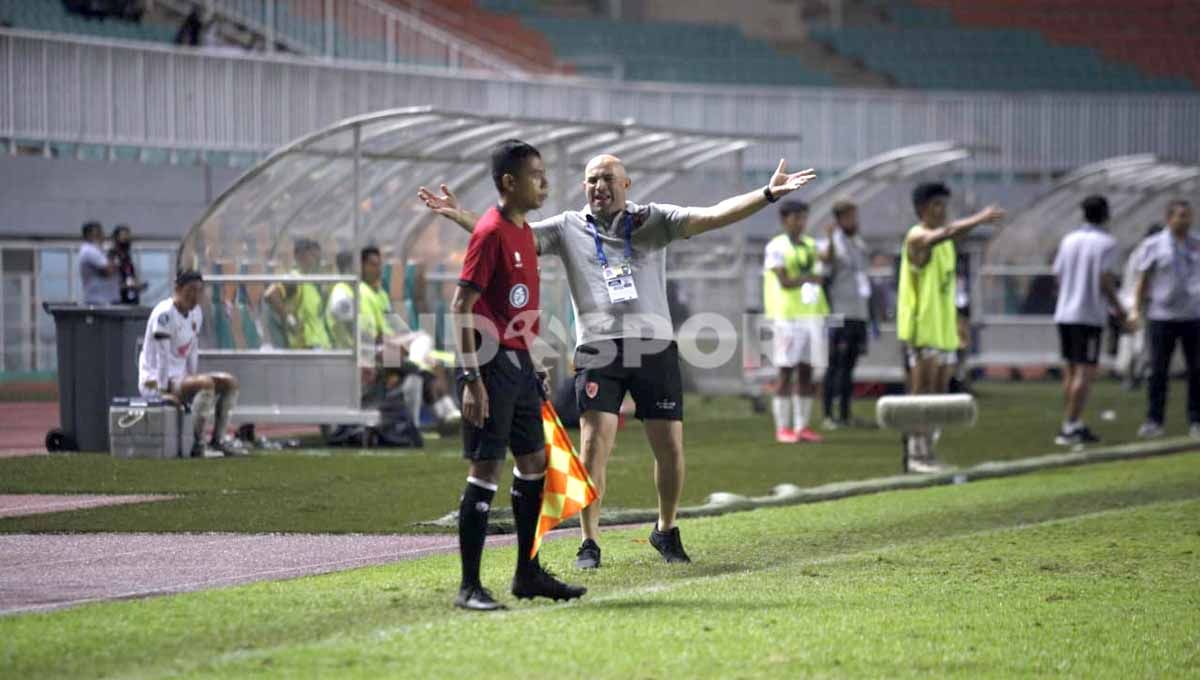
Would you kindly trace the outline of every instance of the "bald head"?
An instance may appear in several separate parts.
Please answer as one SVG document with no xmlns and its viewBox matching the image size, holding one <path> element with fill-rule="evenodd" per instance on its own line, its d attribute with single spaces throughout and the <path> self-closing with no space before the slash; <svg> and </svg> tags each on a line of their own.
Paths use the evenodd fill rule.
<svg viewBox="0 0 1200 680">
<path fill-rule="evenodd" d="M 585 169 L 584 190 L 593 214 L 611 216 L 624 209 L 627 193 L 631 183 L 620 159 L 611 155 L 603 154 L 595 157 L 589 161 Z"/>
</svg>

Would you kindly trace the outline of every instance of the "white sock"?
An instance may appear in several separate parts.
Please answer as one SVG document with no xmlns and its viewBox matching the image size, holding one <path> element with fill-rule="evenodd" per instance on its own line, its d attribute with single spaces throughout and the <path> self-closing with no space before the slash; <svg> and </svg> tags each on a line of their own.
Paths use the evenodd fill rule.
<svg viewBox="0 0 1200 680">
<path fill-rule="evenodd" d="M 813 402 L 813 398 L 799 395 L 794 395 L 792 403 L 794 417 L 797 423 L 795 429 L 800 430 L 805 428 L 810 420 Z"/>
<path fill-rule="evenodd" d="M 1079 430 L 1084 426 L 1081 420 L 1064 420 L 1063 425 L 1063 431 L 1069 434 Z"/>
<path fill-rule="evenodd" d="M 789 397 L 774 396 L 772 404 L 776 429 L 785 429 L 790 428 Z"/>
</svg>

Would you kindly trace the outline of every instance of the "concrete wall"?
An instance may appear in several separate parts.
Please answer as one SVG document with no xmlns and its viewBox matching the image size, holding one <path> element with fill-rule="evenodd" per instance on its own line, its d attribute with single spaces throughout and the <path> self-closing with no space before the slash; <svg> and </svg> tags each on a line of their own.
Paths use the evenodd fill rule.
<svg viewBox="0 0 1200 680">
<path fill-rule="evenodd" d="M 0 156 L 0 238 L 78 238 L 81 224 L 90 219 L 99 220 L 108 231 L 115 224 L 127 222 L 138 236 L 149 238 L 180 239 L 212 199 L 233 182 L 243 170 L 202 166 L 156 165 L 130 161 L 102 161 L 51 159 L 34 156 Z"/>
</svg>

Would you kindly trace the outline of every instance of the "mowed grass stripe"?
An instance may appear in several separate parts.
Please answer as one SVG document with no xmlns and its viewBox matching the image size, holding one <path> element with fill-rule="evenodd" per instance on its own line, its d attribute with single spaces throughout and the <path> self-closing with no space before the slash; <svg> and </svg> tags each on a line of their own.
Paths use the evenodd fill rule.
<svg viewBox="0 0 1200 680">
<path fill-rule="evenodd" d="M 928 575 L 914 565 L 923 553 L 990 550 L 1004 553 L 1004 546 L 1029 542 L 1028 532 L 1041 532 L 1055 539 L 1062 532 L 1076 533 L 1104 528 L 1111 539 L 1113 524 L 1121 524 L 1131 515 L 1163 515 L 1172 521 L 1195 514 L 1200 508 L 1200 499 L 1170 501 L 1101 511 L 1009 527 L 993 528 L 935 539 L 925 539 L 811 559 L 791 559 L 732 572 L 667 581 L 607 593 L 578 601 L 525 607 L 479 616 L 480 633 L 502 636 L 507 628 L 550 630 L 575 627 L 575 623 L 560 621 L 561 617 L 585 617 L 591 614 L 580 609 L 672 608 L 682 603 L 703 608 L 705 596 L 763 590 L 763 612 L 777 607 L 768 600 L 788 589 L 787 578 L 824 579 L 842 570 L 871 570 L 885 564 L 887 569 L 912 568 L 906 579 L 918 580 Z M 287 644 L 266 649 L 242 650 L 218 656 L 204 664 L 205 672 L 244 674 L 267 660 L 292 657 L 293 671 L 332 666 L 355 666 L 334 658 L 358 653 L 365 649 L 400 642 L 419 650 L 437 649 L 438 645 L 423 644 L 451 637 L 464 624 L 463 619 L 449 618 L 438 621 L 374 629 L 350 637 L 338 636 L 302 645 Z M 1019 556 L 1022 561 L 1037 561 L 1040 570 L 1056 572 L 1067 570 L 1059 560 L 1044 561 L 1044 556 L 1033 553 Z M 895 604 L 895 593 L 880 598 L 882 604 Z M 589 669 L 573 663 L 574 672 L 586 675 Z M 305 658 L 314 665 L 295 667 L 298 658 Z M 538 663 L 536 667 L 549 674 L 555 667 Z M 1052 591 L 1046 601 L 1068 599 Z M 742 581 L 763 578 L 766 584 L 746 584 Z M 549 620 L 525 621 L 529 617 L 544 617 Z M 537 657 L 538 647 L 526 651 Z M 504 653 L 521 651 L 506 646 Z M 622 673 L 637 675 L 634 668 Z M 423 668 L 422 675 L 436 669 Z"/>
<path fill-rule="evenodd" d="M 0 533 L 85 532 L 407 533 L 445 531 L 414 524 L 439 517 L 456 508 L 465 475 L 458 438 L 447 438 L 404 456 L 361 456 L 351 450 L 338 450 L 329 457 L 284 453 L 229 460 L 192 461 L 118 460 L 102 455 L 48 456 L 0 460 L 0 493 L 168 493 L 182 496 L 175 501 L 0 519 Z M 900 472 L 899 435 L 893 432 L 853 429 L 830 432 L 822 445 L 775 444 L 770 414 L 752 414 L 746 402 L 731 398 L 706 398 L 688 394 L 685 433 L 687 480 L 682 501 L 685 506 L 701 505 L 713 491 L 760 497 L 782 482 L 809 488 L 832 482 L 872 479 Z M 962 468 L 988 461 L 1012 460 L 1057 451 L 1051 440 L 1061 424 L 1061 389 L 1052 383 L 978 384 L 979 421 L 974 429 L 948 428 L 939 444 L 939 454 Z M 609 468 L 605 508 L 656 508 L 651 455 L 640 423 L 632 422 L 620 432 Z M 1114 409 L 1117 419 L 1108 422 L 1091 417 L 1095 431 L 1109 444 L 1133 441 L 1144 410 L 1144 394 L 1123 392 L 1112 382 L 1100 382 L 1090 399 L 1089 414 Z M 1167 428 L 1173 436 L 1187 434 L 1182 399 L 1173 402 Z M 860 400 L 854 405 L 859 418 L 873 418 L 874 401 Z"/>
<path fill-rule="evenodd" d="M 605 569 L 582 576 L 568 569 L 575 547 L 566 541 L 549 544 L 545 557 L 548 564 L 593 588 L 582 604 L 563 608 L 540 603 L 515 605 L 538 614 L 488 621 L 449 607 L 457 581 L 457 556 L 449 555 L 331 575 L 139 601 L 90 605 L 73 610 L 0 619 L 0 665 L 19 677 L 251 673 L 250 666 L 209 665 L 230 653 L 279 648 L 279 653 L 254 659 L 254 674 L 302 674 L 334 645 L 339 666 L 319 666 L 325 675 L 463 675 L 469 649 L 488 658 L 489 674 L 545 676 L 549 665 L 531 673 L 501 652 L 531 635 L 554 656 L 602 665 L 576 669 L 586 675 L 630 674 L 634 677 L 660 677 L 673 660 L 643 650 L 645 645 L 694 661 L 690 675 L 740 675 L 689 646 L 706 642 L 705 620 L 720 620 L 719 630 L 766 657 L 774 652 L 737 632 L 746 627 L 807 630 L 805 608 L 820 608 L 824 592 L 831 594 L 825 617 L 836 615 L 837 599 L 851 596 L 824 559 L 852 565 L 866 553 L 905 543 L 892 560 L 914 568 L 873 571 L 877 589 L 910 589 L 910 600 L 942 601 L 938 583 L 954 584 L 956 568 L 942 562 L 938 572 L 921 578 L 922 558 L 908 557 L 962 535 L 1200 497 L 1200 454 L 1107 464 L 1001 480 L 848 499 L 831 503 L 751 512 L 685 523 L 685 541 L 698 563 L 680 568 L 666 568 L 645 542 L 645 530 L 611 532 L 604 537 Z M 513 548 L 488 551 L 485 566 L 485 582 L 503 594 L 512 567 Z M 887 636 L 885 612 L 863 611 L 859 625 L 863 639 Z M 1022 552 L 1023 531 L 998 539 L 970 538 L 955 549 L 959 563 L 985 540 L 1013 540 L 1013 551 Z M 1165 640 L 1179 639 L 1178 610 L 1162 609 Z M 721 575 L 741 600 L 695 584 Z M 644 673 L 602 659 L 646 654 Z M 838 674 L 833 656 L 813 656 L 812 672 Z M 922 630 L 947 636 L 950 622 L 929 615 Z M 813 586 L 795 592 L 783 588 L 772 573 Z M 408 634 L 379 642 L 377 632 L 407 626 Z M 971 599 L 983 598 L 966 583 L 948 589 Z M 1186 517 L 1165 523 L 1170 530 L 1190 531 Z M 785 656 L 781 668 L 803 669 L 804 660 Z M 1019 637 L 996 642 L 1020 656 Z M 1063 577 L 1061 573 L 1037 571 L 1032 582 Z M 869 673 L 865 674 L 903 674 L 898 667 Z M 830 623 L 833 631 L 851 625 L 840 619 Z M 735 659 L 740 651 L 714 649 Z M 923 657 L 921 663 L 938 663 L 939 656 Z M 579 652 L 594 643 L 600 651 Z M 1007 577 L 1001 561 L 997 578 Z"/>
<path fill-rule="evenodd" d="M 1173 524 L 1196 516 L 1200 503 L 1193 500 L 1106 511 L 1069 519 L 901 545 L 828 558 L 788 562 L 760 569 L 656 585 L 603 597 L 586 605 L 534 608 L 468 623 L 447 621 L 290 647 L 206 664 L 187 675 L 194 677 L 223 677 L 262 673 L 279 676 L 302 673 L 335 674 L 341 677 L 459 677 L 472 668 L 491 668 L 497 677 L 735 677 L 816 674 L 879 676 L 937 674 L 1011 676 L 1054 673 L 1121 677 L 1183 673 L 1195 666 L 1195 592 L 1189 582 L 1198 560 L 1163 560 L 1136 539 L 1156 537 Z M 1157 546 L 1175 550 L 1200 543 L 1200 539 Z M 1088 561 L 1100 555 L 1107 559 L 1099 574 Z M 1116 550 L 1108 544 L 1134 542 L 1132 549 Z M 504 642 L 473 646 L 469 640 Z"/>
</svg>

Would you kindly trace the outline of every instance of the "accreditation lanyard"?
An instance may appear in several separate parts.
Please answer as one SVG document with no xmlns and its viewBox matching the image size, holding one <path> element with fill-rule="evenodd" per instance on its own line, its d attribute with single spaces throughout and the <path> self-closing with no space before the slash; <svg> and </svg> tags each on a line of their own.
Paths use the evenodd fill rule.
<svg viewBox="0 0 1200 680">
<path fill-rule="evenodd" d="M 605 253 L 602 241 L 596 226 L 594 216 L 588 214 L 586 218 L 588 229 L 594 240 L 597 258 L 599 262 L 609 298 L 611 303 L 616 303 L 636 300 L 638 296 L 633 276 L 632 265 L 633 253 L 632 242 L 633 216 L 626 212 L 624 216 L 624 260 L 616 266 L 611 266 Z"/>
</svg>

